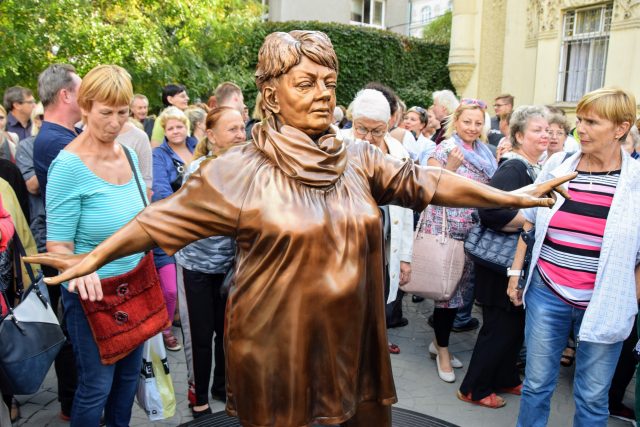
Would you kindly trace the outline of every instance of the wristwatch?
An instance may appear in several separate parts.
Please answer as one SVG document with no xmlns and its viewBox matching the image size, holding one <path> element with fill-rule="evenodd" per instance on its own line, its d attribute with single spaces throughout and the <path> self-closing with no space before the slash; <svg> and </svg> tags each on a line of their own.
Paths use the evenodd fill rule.
<svg viewBox="0 0 640 427">
<path fill-rule="evenodd" d="M 507 277 L 522 277 L 524 273 L 524 271 L 522 270 L 514 270 L 510 268 L 507 268 Z"/>
</svg>

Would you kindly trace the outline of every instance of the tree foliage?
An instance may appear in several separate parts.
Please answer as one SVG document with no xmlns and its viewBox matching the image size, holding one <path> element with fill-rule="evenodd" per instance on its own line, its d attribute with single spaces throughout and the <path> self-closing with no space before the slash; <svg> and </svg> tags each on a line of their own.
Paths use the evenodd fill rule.
<svg viewBox="0 0 640 427">
<path fill-rule="evenodd" d="M 160 107 L 160 88 L 169 83 L 180 82 L 187 87 L 191 98 L 205 100 L 220 82 L 228 80 L 236 82 L 243 89 L 247 103 L 252 105 L 256 90 L 253 76 L 257 60 L 257 54 L 265 36 L 271 32 L 298 29 L 318 30 L 326 32 L 332 40 L 340 62 L 338 102 L 347 106 L 358 90 L 371 81 L 378 81 L 393 87 L 408 105 L 427 105 L 433 90 L 452 87 L 447 71 L 448 47 L 375 29 L 348 25 L 313 22 L 261 23 L 261 2 L 253 0 L 174 0 L 170 1 L 144 0 L 1 0 L 0 5 L 0 57 L 4 59 L 0 72 L 0 89 L 18 84 L 36 90 L 38 73 L 54 62 L 66 62 L 74 65 L 81 76 L 98 64 L 111 63 L 121 65 L 131 73 L 135 91 L 148 95 L 152 107 Z"/>
<path fill-rule="evenodd" d="M 442 15 L 436 18 L 424 27 L 423 34 L 423 39 L 428 42 L 436 44 L 449 45 L 451 36 L 452 18 L 452 12 L 449 10 Z"/>
</svg>

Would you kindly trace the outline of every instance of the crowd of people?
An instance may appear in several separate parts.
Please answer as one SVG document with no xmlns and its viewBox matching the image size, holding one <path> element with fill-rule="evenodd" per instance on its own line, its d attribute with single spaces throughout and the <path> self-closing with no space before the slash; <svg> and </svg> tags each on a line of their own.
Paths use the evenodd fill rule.
<svg viewBox="0 0 640 427">
<path fill-rule="evenodd" d="M 278 74 L 270 68 L 256 74 L 260 92 L 251 118 L 240 87 L 230 81 L 218 85 L 207 103 L 190 104 L 187 87 L 170 83 L 162 89 L 163 111 L 152 117 L 147 96 L 135 93 L 127 70 L 114 65 L 100 65 L 81 77 L 71 64 L 53 64 L 41 72 L 37 84 L 38 103 L 31 90 L 17 86 L 5 90 L 0 115 L 0 253 L 10 253 L 13 233 L 18 234 L 28 253 L 88 254 L 139 215 L 147 203 L 169 217 L 177 199 L 183 208 L 174 223 L 152 225 L 151 214 L 141 217 L 142 226 L 158 245 L 152 253 L 171 326 L 161 333 L 167 351 L 184 351 L 188 368 L 188 401 L 194 418 L 211 413 L 209 398 L 225 402 L 230 395 L 268 387 L 271 379 L 242 383 L 225 369 L 224 333 L 241 334 L 225 317 L 258 316 L 250 347 L 228 346 L 226 350 L 256 376 L 281 375 L 265 372 L 267 362 L 280 366 L 261 345 L 265 324 L 281 322 L 301 335 L 284 339 L 281 346 L 313 339 L 318 347 L 327 339 L 304 311 L 307 303 L 291 285 L 267 288 L 271 299 L 297 299 L 292 309 L 251 313 L 267 297 L 256 291 L 227 294 L 223 285 L 233 271 L 237 281 L 264 280 L 266 275 L 294 280 L 287 263 L 323 263 L 320 246 L 311 249 L 301 244 L 299 225 L 290 222 L 286 211 L 278 218 L 261 216 L 253 247 L 242 247 L 248 255 L 241 257 L 241 224 L 238 204 L 247 212 L 281 198 L 316 201 L 314 192 L 359 174 L 374 174 L 373 160 L 380 153 L 394 159 L 395 174 L 408 173 L 405 164 L 429 166 L 506 192 L 576 172 L 552 208 L 467 207 L 465 202 L 422 205 L 413 189 L 414 202 L 405 202 L 394 174 L 372 185 L 379 210 L 359 212 L 376 220 L 383 246 L 368 253 L 343 253 L 347 257 L 379 257 L 366 262 L 383 266 L 384 301 L 373 298 L 386 319 L 383 329 L 407 326 L 403 312 L 403 286 L 412 280 L 411 260 L 431 254 L 413 252 L 413 243 L 420 235 L 444 235 L 461 242 L 479 222 L 492 230 L 516 235 L 535 228 L 535 243 L 528 249 L 521 238 L 506 276 L 465 256 L 462 275 L 450 300 L 437 300 L 429 322 L 436 338 L 427 347 L 440 379 L 453 384 L 463 363 L 449 351 L 450 333 L 480 329 L 471 360 L 456 394 L 461 401 L 497 409 L 506 404 L 500 393 L 521 395 L 518 426 L 545 426 L 560 368 L 575 364 L 575 426 L 605 426 L 609 414 L 635 420 L 635 412 L 621 401 L 635 371 L 638 260 L 640 256 L 640 192 L 639 134 L 635 98 L 625 90 L 605 88 L 586 94 L 577 106 L 575 126 L 559 108 L 549 105 L 515 105 L 514 97 L 505 93 L 494 98 L 494 117 L 484 100 L 457 97 L 448 89 L 433 91 L 432 105 L 407 107 L 391 88 L 374 81 L 364 86 L 349 105 L 297 115 L 284 94 L 268 85 L 295 71 L 300 64 L 334 71 L 333 59 L 309 50 Z M 127 426 L 130 418 L 141 365 L 142 346 L 110 366 L 102 363 L 80 299 L 101 300 L 100 280 L 132 270 L 144 256 L 141 250 L 113 260 L 91 273 L 48 287 L 50 302 L 61 313 L 67 341 L 55 360 L 61 418 L 76 426 Z M 218 236 L 201 230 L 188 238 L 168 236 L 183 231 L 181 223 L 212 209 L 197 205 L 216 191 L 231 193 L 204 229 L 224 231 Z M 265 178 L 258 162 L 271 162 L 304 184 L 284 195 L 268 191 L 271 184 L 284 180 L 280 172 Z M 316 247 L 350 238 L 312 215 L 303 219 L 313 231 Z M 337 142 L 372 145 L 374 149 L 349 148 L 349 156 L 364 156 L 363 165 L 333 171 L 325 159 L 343 155 Z M 312 142 L 300 132 L 313 115 L 329 116 L 332 126 Z M 269 160 L 241 157 L 247 166 L 239 168 L 238 147 L 248 144 Z M 373 378 L 391 368 L 379 356 L 368 355 Z M 248 190 L 232 189 L 246 173 L 255 173 L 255 186 Z M 2 394 L 13 421 L 19 417 L 19 405 L 14 396 Z M 0 287 L 15 302 L 14 277 L 6 276 Z M 327 72 L 321 86 L 335 95 L 335 73 Z M 229 182 L 201 177 L 210 164 Z M 277 114 L 289 117 L 287 132 L 278 133 Z M 384 378 L 374 390 L 392 401 Z M 339 262 L 328 256 L 325 268 L 338 272 Z M 214 181 L 209 194 L 192 182 Z M 58 271 L 43 261 L 44 276 L 57 276 Z M 385 341 L 384 352 L 401 353 L 398 345 Z M 470 316 L 474 303 L 481 306 L 482 321 Z M 358 303 L 330 297 L 345 310 Z M 247 413 L 234 398 L 229 412 Z M 341 212 L 352 212 L 335 201 L 325 201 Z M 3 256 L 0 268 L 11 269 L 11 257 Z M 262 263 L 278 264 L 278 270 L 260 270 Z M 254 407 L 256 420 L 268 409 Z M 301 76 L 299 91 L 310 90 Z M 387 185 L 389 195 L 374 192 Z M 185 200 L 185 186 L 195 200 Z M 352 267 L 362 275 L 377 273 Z M 172 331 L 182 329 L 182 343 Z M 424 300 L 413 294 L 412 304 Z"/>
</svg>

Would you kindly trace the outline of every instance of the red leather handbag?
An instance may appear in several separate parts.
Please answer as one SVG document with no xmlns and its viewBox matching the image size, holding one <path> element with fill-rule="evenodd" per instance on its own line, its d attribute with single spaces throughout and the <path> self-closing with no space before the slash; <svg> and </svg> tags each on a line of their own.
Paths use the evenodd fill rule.
<svg viewBox="0 0 640 427">
<path fill-rule="evenodd" d="M 81 300 L 82 306 L 86 315 L 93 335 L 98 347 L 102 364 L 112 364 L 123 358 L 147 340 L 169 326 L 169 320 L 165 302 L 153 260 L 152 252 L 148 252 L 134 269 L 121 275 L 101 280 L 101 284 L 104 295 L 102 301 Z"/>
<path fill-rule="evenodd" d="M 112 364 L 123 358 L 148 339 L 170 326 L 166 305 L 153 259 L 152 252 L 148 252 L 134 269 L 124 274 L 101 280 L 103 299 L 99 301 L 80 300 L 87 318 L 99 351 L 102 364 Z M 144 206 L 147 204 L 133 161 L 127 147 L 121 147 L 125 152 L 137 184 Z"/>
</svg>

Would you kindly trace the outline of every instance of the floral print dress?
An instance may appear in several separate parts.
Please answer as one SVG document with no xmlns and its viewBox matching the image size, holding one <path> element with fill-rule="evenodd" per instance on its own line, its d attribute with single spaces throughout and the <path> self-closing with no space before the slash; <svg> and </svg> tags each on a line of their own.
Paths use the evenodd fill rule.
<svg viewBox="0 0 640 427">
<path fill-rule="evenodd" d="M 428 234 L 437 235 L 442 233 L 443 214 L 446 210 L 447 227 L 446 234 L 455 240 L 464 240 L 468 232 L 475 224 L 472 218 L 475 208 L 445 208 L 430 204 L 422 213 L 418 225 L 418 234 Z M 467 256 L 462 277 L 454 294 L 450 300 L 434 302 L 437 308 L 458 308 L 464 305 L 463 298 L 467 293 L 473 291 L 474 273 L 473 263 Z M 481 183 L 487 184 L 490 179 L 484 172 L 465 159 L 456 171 L 457 174 Z M 446 165 L 448 154 L 457 146 L 451 137 L 438 145 L 430 157 L 435 159 L 442 167 Z"/>
</svg>

